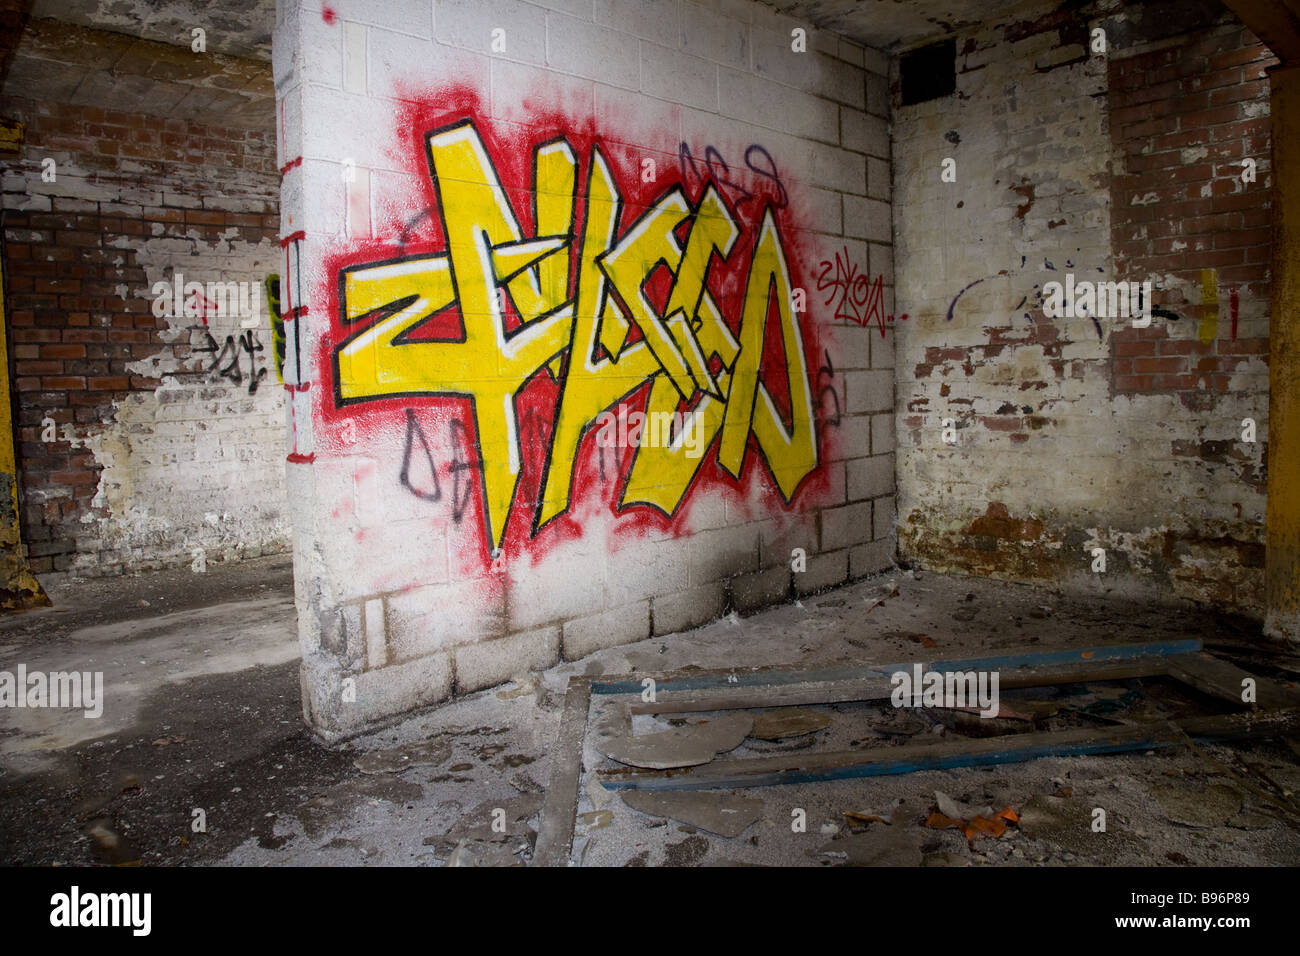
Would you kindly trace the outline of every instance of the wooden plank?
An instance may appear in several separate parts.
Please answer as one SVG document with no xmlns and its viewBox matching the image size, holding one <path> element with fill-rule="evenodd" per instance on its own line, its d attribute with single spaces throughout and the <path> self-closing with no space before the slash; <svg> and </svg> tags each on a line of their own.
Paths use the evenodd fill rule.
<svg viewBox="0 0 1300 956">
<path fill-rule="evenodd" d="M 723 687 L 710 692 L 687 692 L 670 690 L 657 693 L 654 703 L 637 699 L 628 705 L 632 714 L 684 713 L 745 708 L 764 708 L 889 699 L 895 686 L 889 678 L 866 679 L 779 684 L 768 687 Z M 1095 681 L 1118 680 L 1165 675 L 1170 667 L 1170 658 L 1152 657 L 1095 664 L 999 670 L 999 690 Z"/>
<path fill-rule="evenodd" d="M 592 680 L 592 694 L 641 694 L 645 677 L 655 678 L 657 693 L 726 690 L 729 694 L 743 688 L 765 688 L 778 685 L 877 679 L 887 679 L 894 671 L 911 669 L 918 660 L 887 664 L 864 663 L 855 665 L 818 668 L 772 668 L 748 670 L 719 670 L 609 676 Z M 1087 667 L 1099 664 L 1192 654 L 1202 650 L 1201 640 L 1185 640 L 1128 644 L 1042 652 L 1031 647 L 1009 650 L 1006 654 L 988 657 L 919 661 L 925 670 L 964 671 L 1005 671 L 1046 667 Z"/>
<path fill-rule="evenodd" d="M 718 789 L 804 783 L 1028 761 L 1039 757 L 1119 753 L 1181 746 L 1186 736 L 1199 742 L 1296 733 L 1300 728 L 1300 712 L 1290 710 L 1265 713 L 1248 713 L 1195 718 L 1179 721 L 1099 729 L 1095 728 L 863 750 L 713 761 L 701 767 L 669 771 L 639 771 L 599 772 L 600 783 L 610 789 L 679 790 Z"/>
<path fill-rule="evenodd" d="M 1296 12 L 1294 3 L 1290 0 L 1283 2 L 1276 0 L 1224 0 L 1224 4 L 1286 65 L 1300 64 L 1300 16 Z"/>
<path fill-rule="evenodd" d="M 1179 658 L 1170 662 L 1169 675 L 1205 693 L 1240 706 L 1251 706 L 1242 701 L 1243 680 L 1248 679 L 1255 681 L 1256 693 L 1255 705 L 1264 710 L 1276 710 L 1300 707 L 1300 690 L 1271 679 L 1254 675 L 1224 660 L 1203 653 Z"/>
<path fill-rule="evenodd" d="M 558 737 L 551 751 L 553 762 L 548 790 L 545 798 L 532 866 L 568 866 L 570 862 L 582 767 L 584 737 L 587 723 L 591 689 L 590 679 L 583 677 L 571 677 L 568 682 Z"/>
</svg>

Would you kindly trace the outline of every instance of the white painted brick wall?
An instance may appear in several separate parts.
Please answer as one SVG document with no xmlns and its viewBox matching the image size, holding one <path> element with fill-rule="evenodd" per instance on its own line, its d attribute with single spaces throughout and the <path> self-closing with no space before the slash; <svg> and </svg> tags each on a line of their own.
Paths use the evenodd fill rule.
<svg viewBox="0 0 1300 956">
<path fill-rule="evenodd" d="M 875 499 L 892 491 L 894 484 L 894 461 L 892 455 L 886 454 L 865 458 L 852 459 L 846 462 L 847 476 L 847 492 L 849 501 L 860 501 L 864 499 Z"/>
<path fill-rule="evenodd" d="M 845 408 L 846 413 L 853 414 L 886 411 L 894 408 L 894 376 L 889 370 L 845 372 L 845 389 L 846 393 Z"/>
<path fill-rule="evenodd" d="M 872 510 L 870 501 L 822 511 L 821 550 L 827 552 L 871 540 L 872 536 Z"/>
<path fill-rule="evenodd" d="M 742 613 L 747 613 L 782 601 L 787 597 L 791 579 L 791 569 L 787 566 L 779 566 L 761 571 L 740 575 L 731 579 L 732 602 L 736 610 Z"/>
<path fill-rule="evenodd" d="M 416 214 L 422 186 L 392 132 L 393 116 L 407 108 L 394 98 L 456 86 L 479 94 L 479 127 L 510 140 L 561 134 L 550 118 L 534 129 L 538 115 L 567 117 L 581 129 L 590 122 L 610 153 L 650 158 L 676 182 L 682 141 L 703 166 L 710 145 L 741 175 L 747 146 L 758 143 L 771 155 L 796 207 L 790 236 L 805 283 L 815 285 L 824 263 L 846 254 L 858 272 L 881 271 L 891 287 L 887 104 L 881 100 L 885 57 L 749 0 L 698 3 L 693 0 L 560 0 L 469 3 L 435 0 L 430 18 L 355 13 L 355 3 L 336 4 L 338 22 L 316 61 L 320 0 L 288 1 L 278 44 L 303 44 L 293 55 L 276 57 L 295 66 L 277 91 L 287 104 L 285 142 L 300 142 L 305 158 L 299 183 L 285 180 L 285 215 L 308 232 L 304 255 L 314 304 L 338 281 L 322 267 L 347 238 L 340 164 L 349 157 L 368 172 L 370 210 L 379 224 L 390 207 Z M 708 622 L 732 606 L 749 609 L 786 597 L 790 586 L 790 549 L 804 546 L 810 557 L 804 592 L 877 570 L 892 559 L 892 539 L 873 542 L 872 499 L 850 504 L 845 457 L 876 456 L 871 488 L 878 500 L 893 494 L 891 430 L 871 418 L 893 413 L 892 348 L 876 344 L 876 326 L 834 315 L 825 289 L 809 288 L 807 322 L 817 326 L 820 355 L 808 355 L 812 380 L 829 355 L 834 371 L 813 386 L 834 389 L 840 425 L 820 423 L 817 487 L 785 508 L 752 448 L 739 486 L 698 478 L 676 524 L 612 512 L 613 485 L 574 495 L 567 534 L 482 564 L 481 483 L 473 472 L 466 520 L 450 521 L 447 505 L 422 502 L 394 485 L 404 434 L 396 418 L 350 448 L 317 446 L 318 422 L 299 423 L 299 448 L 317 453 L 295 511 L 304 576 L 315 583 L 300 592 L 304 646 L 310 648 L 333 604 L 383 598 L 389 664 L 364 673 L 375 693 L 383 694 L 382 676 L 408 663 L 454 655 L 454 681 L 430 664 L 431 692 L 399 683 L 383 706 L 399 710 L 447 693 L 482 688 L 549 661 Z M 365 90 L 348 93 L 343 40 L 348 23 L 365 27 Z M 424 411 L 419 416 L 435 461 L 449 461 L 446 420 L 464 413 Z M 325 733 L 349 733 L 353 718 L 314 691 L 311 720 Z M 346 463 L 356 456 L 377 461 L 378 492 L 355 492 Z M 314 660 L 304 666 L 305 680 L 329 683 L 344 674 Z M 527 235 L 532 195 L 510 195 Z M 309 321 L 302 331 L 309 350 L 318 349 L 322 328 Z M 808 52 L 790 50 L 790 30 L 807 29 Z M 493 28 L 505 29 L 505 52 L 491 50 Z M 628 208 L 621 229 L 644 210 Z M 740 240 L 748 257 L 753 236 Z"/>
<path fill-rule="evenodd" d="M 650 601 L 639 601 L 592 615 L 571 618 L 563 623 L 563 654 L 566 660 L 576 660 L 602 649 L 641 640 L 650 636 Z"/>
<path fill-rule="evenodd" d="M 809 556 L 806 571 L 792 574 L 794 588 L 802 596 L 842 584 L 848 579 L 849 567 L 849 550 L 840 550 Z"/>
<path fill-rule="evenodd" d="M 532 671 L 544 670 L 559 661 L 561 630 L 558 626 L 510 635 L 505 638 L 457 647 L 454 652 L 456 690 L 460 693 L 467 693 L 504 682 Z"/>
<path fill-rule="evenodd" d="M 653 599 L 654 634 L 658 635 L 687 630 L 707 623 L 722 615 L 726 605 L 726 590 L 723 582 L 715 581 L 704 585 L 676 590 Z"/>
</svg>

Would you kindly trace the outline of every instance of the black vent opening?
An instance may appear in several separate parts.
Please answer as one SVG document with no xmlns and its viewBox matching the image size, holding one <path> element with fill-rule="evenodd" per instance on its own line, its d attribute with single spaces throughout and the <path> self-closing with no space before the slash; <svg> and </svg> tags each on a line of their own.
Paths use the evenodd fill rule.
<svg viewBox="0 0 1300 956">
<path fill-rule="evenodd" d="M 900 78 L 902 105 L 913 105 L 953 94 L 956 90 L 956 39 L 950 39 L 908 52 L 900 57 Z"/>
</svg>

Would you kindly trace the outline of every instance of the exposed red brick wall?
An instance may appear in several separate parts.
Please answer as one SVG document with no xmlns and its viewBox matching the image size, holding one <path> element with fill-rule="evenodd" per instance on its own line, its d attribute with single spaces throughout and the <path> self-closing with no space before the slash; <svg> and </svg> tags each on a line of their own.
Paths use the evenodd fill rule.
<svg viewBox="0 0 1300 956">
<path fill-rule="evenodd" d="M 1157 307 L 1178 314 L 1178 320 L 1156 317 L 1148 329 L 1118 328 L 1112 338 L 1115 394 L 1183 393 L 1184 404 L 1206 411 L 1226 391 L 1236 366 L 1251 359 L 1268 360 L 1267 323 L 1242 319 L 1235 331 L 1232 326 L 1233 293 L 1240 309 L 1267 299 L 1271 254 L 1270 175 L 1270 126 L 1266 69 L 1278 61 L 1247 29 L 1235 24 L 1188 38 L 1176 46 L 1110 61 L 1108 91 L 1111 136 L 1119 163 L 1111 180 L 1112 240 L 1121 278 L 1166 277 L 1154 296 Z M 1204 270 L 1213 270 L 1218 307 L 1202 305 Z M 1182 326 L 1199 330 L 1215 311 L 1218 325 L 1208 343 Z M 1256 182 L 1242 182 L 1243 159 L 1256 160 Z"/>
<path fill-rule="evenodd" d="M 116 111 L 8 99 L 5 114 L 26 124 L 22 155 L 10 164 L 4 183 L 5 283 L 19 447 L 20 484 L 24 493 L 23 530 L 35 572 L 69 568 L 80 520 L 95 494 L 100 472 L 93 454 L 66 441 L 42 442 L 41 422 L 48 417 L 58 423 L 60 439 L 67 423 L 88 427 L 111 420 L 116 402 L 132 391 L 153 391 L 160 381 L 130 374 L 127 365 L 169 349 L 179 359 L 189 357 L 190 339 L 164 336 L 168 320 L 153 316 L 149 281 L 137 256 L 141 243 L 161 236 L 210 243 L 236 238 L 254 244 L 278 237 L 277 178 L 273 133 L 202 126 L 186 121 Z M 60 196 L 39 186 L 44 157 L 56 158 Z"/>
</svg>

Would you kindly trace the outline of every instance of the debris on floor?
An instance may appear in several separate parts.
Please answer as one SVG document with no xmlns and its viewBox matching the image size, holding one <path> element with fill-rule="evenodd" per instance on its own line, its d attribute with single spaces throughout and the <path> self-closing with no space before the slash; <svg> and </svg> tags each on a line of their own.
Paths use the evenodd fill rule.
<svg viewBox="0 0 1300 956">
<path fill-rule="evenodd" d="M 629 791 L 620 794 L 623 804 L 650 817 L 666 817 L 726 838 L 738 837 L 764 814 L 766 805 L 763 799 L 709 791 L 679 792 Z"/>
<path fill-rule="evenodd" d="M 464 814 L 446 834 L 424 837 L 423 844 L 433 848 L 435 853 L 445 859 L 448 866 L 513 866 L 526 864 L 530 858 L 538 833 L 532 823 L 542 808 L 542 796 L 537 794 L 525 794 L 512 798 L 485 801 Z"/>
<path fill-rule="evenodd" d="M 1073 839 L 1081 832 L 1086 831 L 1091 821 L 1091 816 L 1087 807 L 1080 802 L 1069 798 L 1038 794 L 1033 797 L 1020 808 L 1018 825 L 1020 830 L 1033 839 L 1051 841 L 1064 838 Z"/>
<path fill-rule="evenodd" d="M 192 640 L 193 621 L 177 621 L 174 639 L 141 622 L 139 644 L 114 638 L 114 661 L 151 661 L 121 675 L 143 683 L 140 695 L 87 739 L 76 721 L 58 725 L 64 749 L 50 749 L 50 727 L 32 722 L 38 711 L 0 711 L 0 817 L 24 822 L 0 831 L 0 857 L 21 865 L 151 864 L 535 866 L 558 763 L 573 755 L 571 841 L 559 860 L 587 866 L 737 865 L 1118 866 L 1286 865 L 1300 861 L 1300 829 L 1289 809 L 1300 789 L 1300 754 L 1292 733 L 1234 742 L 1167 740 L 1162 748 L 1101 755 L 1071 753 L 994 766 L 940 766 L 889 775 L 690 790 L 626 789 L 624 777 L 676 785 L 683 777 L 763 760 L 781 768 L 840 754 L 921 764 L 934 749 L 1020 746 L 1042 734 L 1076 733 L 1079 742 L 1242 710 L 1181 680 L 1131 676 L 1013 688 L 1005 672 L 996 717 L 985 719 L 954 708 L 891 706 L 887 673 L 873 676 L 885 700 L 776 700 L 752 684 L 755 669 L 861 670 L 864 661 L 996 659 L 1028 644 L 1042 654 L 1091 647 L 1100 628 L 1115 642 L 1179 642 L 1189 634 L 1215 634 L 1214 655 L 1248 671 L 1294 681 L 1244 636 L 1231 646 L 1217 620 L 1119 602 L 1052 598 L 1050 618 L 1030 614 L 1045 598 L 1033 588 L 935 574 L 894 576 L 901 591 L 863 617 L 863 608 L 883 591 L 879 578 L 753 615 L 598 653 L 458 700 L 329 750 L 302 730 L 290 577 L 283 584 L 286 627 L 266 609 L 257 666 L 237 662 L 178 684 L 152 662 Z M 677 764 L 672 748 L 692 738 L 707 741 L 704 763 L 660 769 L 617 763 L 599 740 L 599 718 L 624 694 L 591 694 L 587 730 L 569 749 L 556 742 L 570 678 L 631 675 L 633 708 L 608 728 L 631 741 L 666 734 L 655 762 Z M 679 673 L 714 695 L 703 674 L 722 674 L 719 694 L 752 697 L 733 710 L 650 712 L 640 696 L 643 677 L 656 678 L 661 702 L 689 698 L 694 691 L 667 691 Z M 13 624 L 5 636 L 32 665 L 57 670 L 69 652 L 92 658 L 104 644 L 103 631 L 70 626 L 56 649 Z M 1021 724 L 1025 732 L 998 738 L 975 737 L 950 717 Z M 964 826 L 1007 808 L 1020 817 L 998 837 L 978 832 L 970 843 Z M 245 606 L 204 613 L 231 635 L 244 635 Z M 1006 630 L 1007 619 L 1036 619 L 1037 635 Z M 972 624 L 954 624 L 951 612 L 971 605 L 981 609 Z M 191 830 L 192 807 L 206 810 L 207 833 Z M 943 808 L 963 826 L 925 826 Z M 1105 810 L 1105 831 L 1094 830 L 1094 811 Z"/>
<path fill-rule="evenodd" d="M 1152 786 L 1150 790 L 1167 818 L 1176 824 L 1196 828 L 1210 828 L 1224 826 L 1240 816 L 1243 801 L 1242 794 L 1232 787 L 1221 784 L 1211 784 L 1200 788 L 1185 781 L 1178 783 L 1159 783 Z"/>
<path fill-rule="evenodd" d="M 989 806 L 974 809 L 966 805 L 958 803 L 941 792 L 936 791 L 937 810 L 930 814 L 925 825 L 933 829 L 953 828 L 961 831 L 966 838 L 968 845 L 973 846 L 976 840 L 986 837 L 1000 838 L 1007 830 L 1008 826 L 1017 823 L 1019 818 L 1015 811 L 1008 807 L 996 812 Z"/>
<path fill-rule="evenodd" d="M 830 725 L 831 719 L 828 715 L 812 710 L 793 708 L 784 708 L 760 712 L 754 718 L 750 736 L 760 739 L 771 741 L 803 736 L 823 729 Z"/>
<path fill-rule="evenodd" d="M 634 735 L 608 727 L 598 734 L 596 745 L 606 757 L 629 766 L 662 770 L 706 764 L 719 754 L 736 749 L 749 734 L 753 725 L 752 715 L 731 714 L 654 733 Z"/>
<path fill-rule="evenodd" d="M 354 759 L 354 766 L 363 773 L 370 774 L 397 773 L 411 767 L 422 766 L 437 766 L 443 763 L 450 757 L 452 749 L 450 742 L 440 739 L 433 739 L 412 745 L 365 752 Z"/>
<path fill-rule="evenodd" d="M 923 856 L 919 840 L 913 832 L 902 828 L 879 826 L 865 832 L 842 835 L 823 845 L 818 852 L 820 856 L 828 858 L 832 865 L 855 867 L 920 866 Z"/>
</svg>

